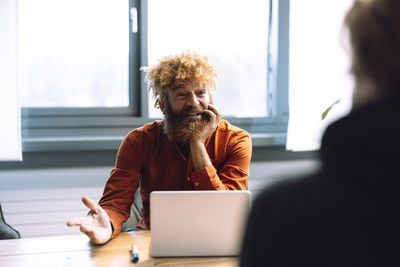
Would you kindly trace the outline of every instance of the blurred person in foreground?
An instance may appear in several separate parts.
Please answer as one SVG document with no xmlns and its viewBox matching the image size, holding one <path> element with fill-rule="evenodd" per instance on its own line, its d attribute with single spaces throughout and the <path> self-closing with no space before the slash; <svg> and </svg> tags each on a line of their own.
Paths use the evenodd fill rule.
<svg viewBox="0 0 400 267">
<path fill-rule="evenodd" d="M 320 153 L 322 164 L 321 169 L 313 175 L 280 183 L 265 189 L 254 201 L 243 244 L 240 266 L 400 266 L 399 242 L 400 224 L 400 195 L 399 191 L 400 181 L 400 17 L 400 0 L 356 0 L 346 16 L 344 23 L 349 35 L 352 59 L 352 73 L 355 79 L 355 88 L 353 96 L 353 108 L 349 115 L 331 124 L 324 133 Z"/>
<path fill-rule="evenodd" d="M 69 220 L 67 226 L 80 226 L 80 230 L 84 233 L 96 244 L 102 244 L 114 237 L 121 231 L 122 223 L 129 218 L 135 192 L 139 187 L 143 205 L 142 217 L 136 228 L 140 230 L 150 230 L 149 196 L 152 191 L 159 190 L 246 190 L 252 146 L 249 134 L 221 119 L 221 114 L 213 104 L 211 93 L 215 88 L 216 70 L 207 57 L 188 52 L 177 55 L 164 57 L 153 67 L 142 68 L 147 72 L 146 79 L 155 99 L 155 106 L 161 109 L 164 115 L 164 120 L 147 124 L 128 133 L 121 145 L 118 152 L 115 165 L 106 184 L 103 195 L 98 204 L 84 196 L 82 200 L 90 210 L 88 216 Z"/>
</svg>

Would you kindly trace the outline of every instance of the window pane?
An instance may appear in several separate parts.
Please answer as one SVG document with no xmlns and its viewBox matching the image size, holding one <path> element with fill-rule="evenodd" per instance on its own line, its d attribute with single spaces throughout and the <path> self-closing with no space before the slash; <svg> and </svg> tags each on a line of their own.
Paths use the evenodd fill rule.
<svg viewBox="0 0 400 267">
<path fill-rule="evenodd" d="M 248 117 L 267 116 L 267 53 L 269 1 L 251 0 L 247 1 L 231 0 L 148 0 L 148 59 L 149 65 L 155 64 L 157 60 L 166 55 L 176 54 L 185 50 L 189 50 L 209 56 L 218 67 L 217 89 L 213 96 L 215 103 L 224 116 Z M 152 117 L 160 116 L 160 112 L 156 111 L 153 104 L 153 99 L 150 99 L 149 114 Z"/>
<path fill-rule="evenodd" d="M 326 128 L 329 124 L 348 113 L 351 108 L 351 99 L 353 84 L 353 80 L 349 72 L 351 65 L 349 56 L 344 48 L 348 45 L 343 38 L 348 37 L 342 33 L 344 17 L 353 2 L 352 0 L 338 1 L 303 0 L 290 2 L 290 43 L 289 82 L 290 116 L 287 140 L 287 149 L 298 151 L 316 150 L 320 148 L 321 139 Z M 321 120 L 322 113 L 333 103 L 340 98 L 340 103 L 334 106 L 325 119 Z"/>
<path fill-rule="evenodd" d="M 129 105 L 128 67 L 129 56 L 129 2 L 121 0 L 117 1 L 109 0 L 71 0 L 67 1 L 55 0 L 19 0 L 19 36 L 20 84 L 23 106 L 30 107 L 121 107 Z"/>
</svg>

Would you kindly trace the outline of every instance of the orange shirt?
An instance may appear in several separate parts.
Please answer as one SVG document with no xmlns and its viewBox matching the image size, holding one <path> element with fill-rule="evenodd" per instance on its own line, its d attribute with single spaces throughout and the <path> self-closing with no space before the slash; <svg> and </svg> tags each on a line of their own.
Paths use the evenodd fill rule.
<svg viewBox="0 0 400 267">
<path fill-rule="evenodd" d="M 150 229 L 149 206 L 149 194 L 156 190 L 246 190 L 252 149 L 251 138 L 247 132 L 230 124 L 226 120 L 221 120 L 215 132 L 206 140 L 205 145 L 212 164 L 195 172 L 190 154 L 188 159 L 183 155 L 175 144 L 170 142 L 162 130 L 162 121 L 157 121 L 145 125 L 128 133 L 121 145 L 118 152 L 115 165 L 106 184 L 103 195 L 99 203 L 108 214 L 114 229 L 112 238 L 120 232 L 122 224 L 130 217 L 130 209 L 134 199 L 134 194 L 139 186 L 143 204 L 142 217 L 136 228 L 141 229 Z"/>
</svg>

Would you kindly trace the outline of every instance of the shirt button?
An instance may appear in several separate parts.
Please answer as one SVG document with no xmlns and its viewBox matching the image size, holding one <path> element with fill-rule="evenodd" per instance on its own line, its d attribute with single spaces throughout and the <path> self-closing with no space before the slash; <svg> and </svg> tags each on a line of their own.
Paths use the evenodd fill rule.
<svg viewBox="0 0 400 267">
<path fill-rule="evenodd" d="M 187 181 L 190 181 L 192 179 L 189 177 L 187 177 Z"/>
<path fill-rule="evenodd" d="M 199 182 L 195 182 L 195 186 L 199 186 Z"/>
</svg>

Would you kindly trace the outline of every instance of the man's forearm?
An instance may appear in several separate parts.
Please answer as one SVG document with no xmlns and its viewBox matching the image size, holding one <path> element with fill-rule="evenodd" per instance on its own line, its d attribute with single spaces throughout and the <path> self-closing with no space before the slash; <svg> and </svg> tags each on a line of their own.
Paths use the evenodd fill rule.
<svg viewBox="0 0 400 267">
<path fill-rule="evenodd" d="M 197 171 L 207 166 L 211 166 L 212 164 L 204 144 L 198 141 L 192 141 L 190 144 L 190 149 L 191 151 L 193 164 L 196 171 Z"/>
</svg>

